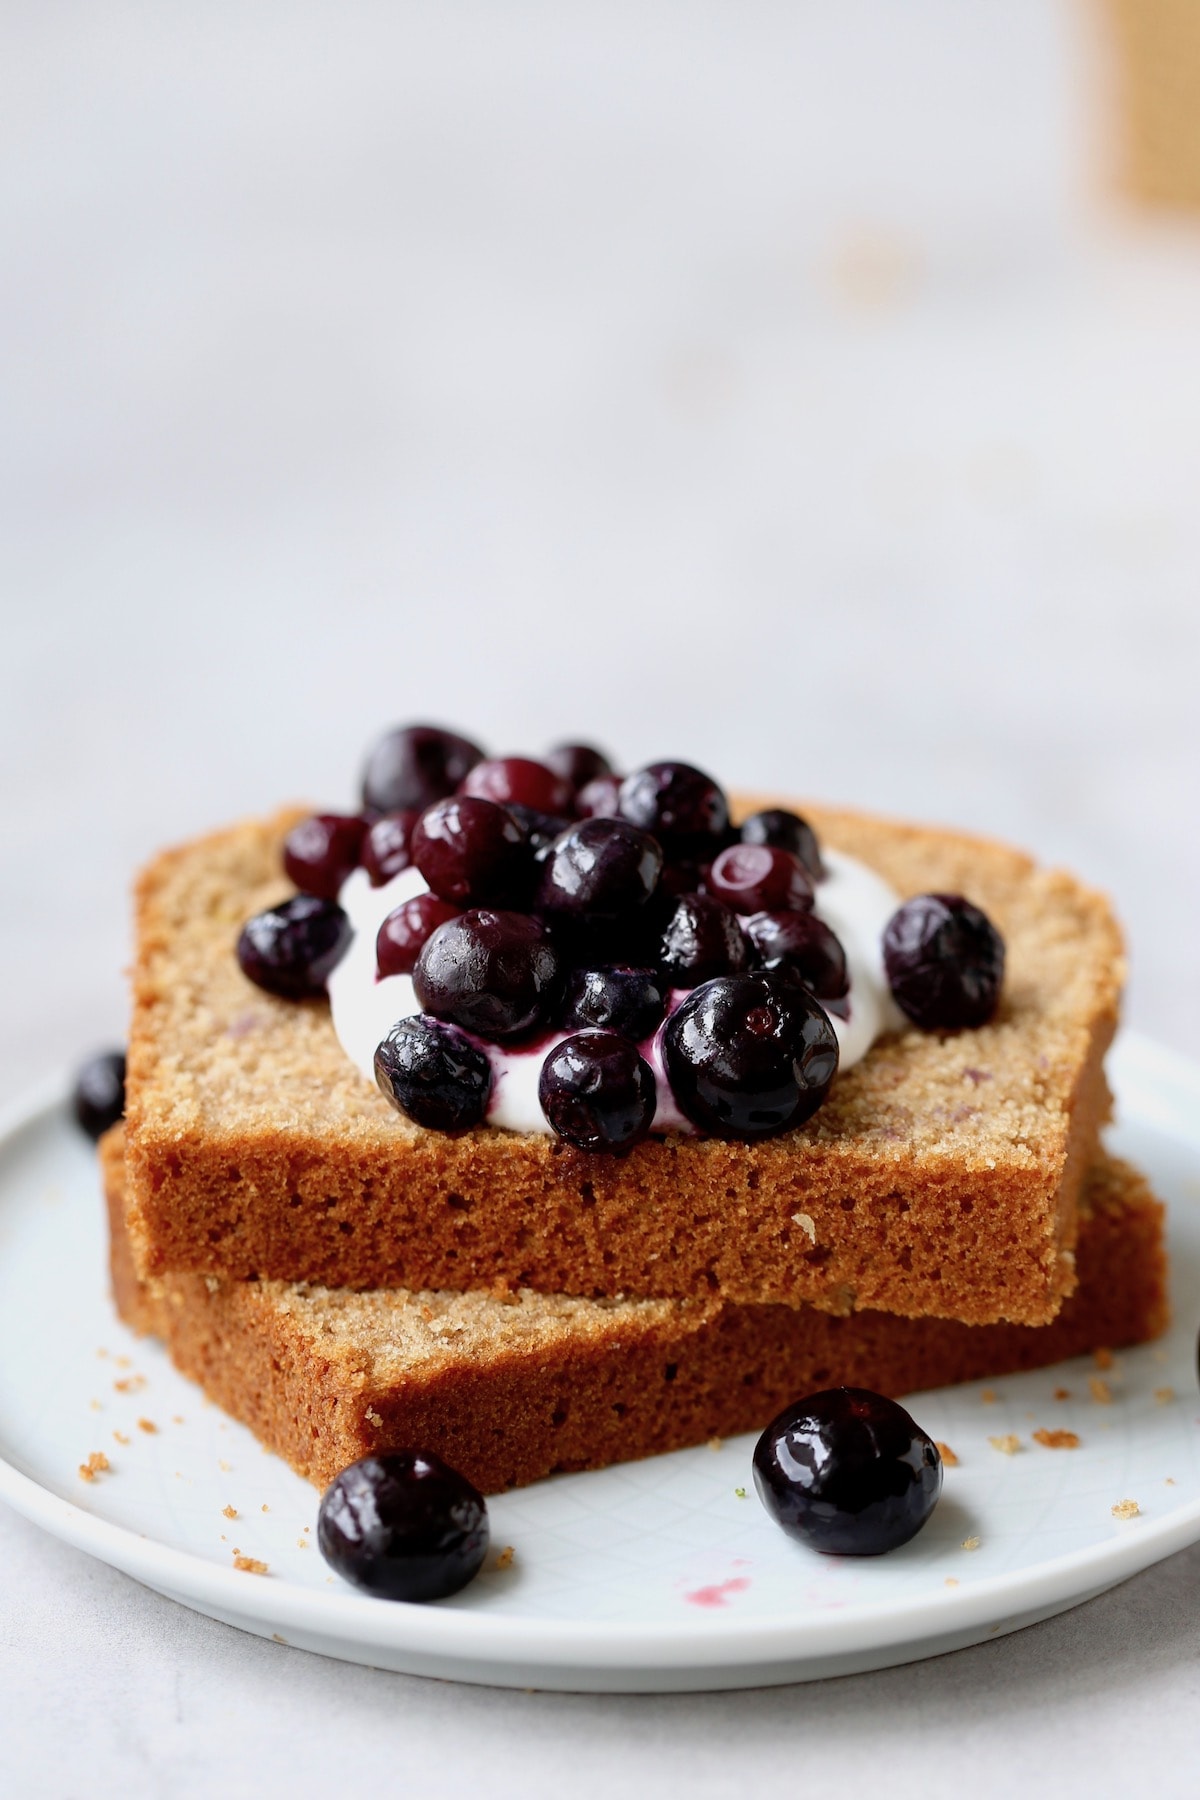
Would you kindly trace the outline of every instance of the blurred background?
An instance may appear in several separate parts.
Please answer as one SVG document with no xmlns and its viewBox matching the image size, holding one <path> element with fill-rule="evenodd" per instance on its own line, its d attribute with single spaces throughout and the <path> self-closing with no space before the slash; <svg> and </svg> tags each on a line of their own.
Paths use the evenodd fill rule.
<svg viewBox="0 0 1200 1800">
<path fill-rule="evenodd" d="M 1170 0 L 918 0 L 493 4 L 2 5 L 0 10 L 0 768 L 4 769 L 2 1094 L 124 1035 L 129 875 L 159 845 L 289 799 L 351 803 L 365 747 L 385 726 L 419 717 L 457 725 L 501 753 L 583 734 L 627 765 L 678 755 L 738 784 L 831 798 L 1008 837 L 1112 890 L 1133 942 L 1132 1022 L 1200 1055 L 1196 797 L 1200 767 L 1200 213 L 1140 201 L 1190 199 L 1188 149 L 1155 122 L 1154 80 L 1176 87 L 1184 53 L 1151 32 Z"/>
</svg>

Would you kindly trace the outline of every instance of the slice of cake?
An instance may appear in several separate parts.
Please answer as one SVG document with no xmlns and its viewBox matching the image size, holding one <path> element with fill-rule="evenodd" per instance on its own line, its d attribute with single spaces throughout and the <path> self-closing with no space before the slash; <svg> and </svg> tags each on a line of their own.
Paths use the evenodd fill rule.
<svg viewBox="0 0 1200 1800">
<path fill-rule="evenodd" d="M 363 1455 L 400 1448 L 432 1449 L 487 1493 L 522 1485 L 556 1471 L 606 1466 L 763 1426 L 784 1405 L 808 1391 L 845 1383 L 893 1395 L 1037 1367 L 1099 1348 L 1128 1346 L 1160 1334 L 1167 1320 L 1161 1206 L 1132 1167 L 1099 1154 L 1081 1191 L 1077 1289 L 1049 1326 L 969 1325 L 938 1319 L 904 1319 L 869 1310 L 844 1318 L 814 1308 L 677 1300 L 590 1300 L 522 1291 L 501 1298 L 481 1293 L 366 1291 L 188 1273 L 139 1276 L 127 1232 L 123 1133 L 119 1126 L 103 1140 L 101 1152 L 111 1229 L 113 1287 L 119 1311 L 130 1327 L 162 1338 L 179 1369 L 297 1470 L 321 1487 Z"/>
<path fill-rule="evenodd" d="M 281 871 L 281 840 L 297 813 L 240 825 L 159 856 L 140 880 L 127 1113 L 131 1242 L 140 1272 L 319 1282 L 331 1287 L 452 1289 L 815 1305 L 838 1314 L 864 1308 L 974 1322 L 1046 1323 L 1074 1287 L 1077 1198 L 1108 1104 L 1101 1063 L 1115 1027 L 1123 967 L 1119 934 L 1105 900 L 1066 875 L 990 841 L 822 808 L 804 809 L 825 849 L 857 859 L 899 895 L 965 893 L 1002 932 L 1008 957 L 1000 1006 L 988 1024 L 958 1032 L 895 1030 L 837 1076 L 822 1107 L 804 1125 L 753 1142 L 673 1131 L 638 1142 L 625 1156 L 589 1154 L 554 1136 L 486 1125 L 455 1133 L 426 1129 L 397 1114 L 341 1047 L 325 1001 L 281 1001 L 244 978 L 233 952 L 243 922 L 293 891 Z"/>
</svg>

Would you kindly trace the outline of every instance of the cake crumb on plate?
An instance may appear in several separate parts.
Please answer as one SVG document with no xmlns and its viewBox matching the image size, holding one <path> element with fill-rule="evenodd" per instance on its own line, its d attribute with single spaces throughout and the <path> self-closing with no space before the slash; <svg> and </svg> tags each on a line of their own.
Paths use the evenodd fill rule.
<svg viewBox="0 0 1200 1800">
<path fill-rule="evenodd" d="M 1035 1431 L 1032 1435 L 1035 1441 L 1044 1447 L 1052 1449 L 1072 1449 L 1080 1447 L 1081 1440 L 1075 1432 L 1064 1429 L 1047 1429 L 1043 1428 Z"/>
</svg>

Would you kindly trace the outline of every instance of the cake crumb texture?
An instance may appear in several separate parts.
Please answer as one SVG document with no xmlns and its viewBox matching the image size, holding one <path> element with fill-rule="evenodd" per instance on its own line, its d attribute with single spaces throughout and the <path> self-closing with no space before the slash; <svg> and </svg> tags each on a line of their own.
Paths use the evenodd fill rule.
<svg viewBox="0 0 1200 1800">
<path fill-rule="evenodd" d="M 481 1292 L 358 1291 L 275 1281 L 209 1282 L 195 1273 L 140 1277 L 125 1227 L 125 1176 L 120 1126 L 100 1144 L 111 1230 L 112 1280 L 119 1311 L 133 1329 L 162 1337 L 179 1369 L 318 1487 L 361 1456 L 418 1444 L 434 1450 L 485 1492 L 498 1492 L 558 1471 L 598 1467 L 760 1428 L 800 1393 L 844 1383 L 895 1395 L 1052 1364 L 1103 1343 L 1125 1345 L 1156 1336 L 1167 1322 L 1161 1207 L 1139 1175 L 1126 1165 L 1102 1157 L 1089 1175 L 1079 1251 L 1080 1286 L 1052 1324 L 1039 1328 L 896 1317 L 870 1310 L 843 1317 L 814 1308 L 648 1299 L 616 1301 L 522 1292 L 500 1299 Z"/>
<path fill-rule="evenodd" d="M 1047 1322 L 1073 1287 L 1078 1191 L 1108 1104 L 1101 1063 L 1115 1027 L 1123 964 L 1119 934 L 1104 898 L 1018 852 L 982 839 L 805 806 L 822 840 L 871 864 L 904 896 L 926 890 L 963 891 L 990 914 L 1007 940 L 1007 978 L 998 1017 L 980 1030 L 946 1036 L 909 1030 L 885 1039 L 836 1082 L 824 1107 L 801 1129 L 757 1144 L 673 1135 L 644 1142 L 622 1159 L 588 1155 L 552 1138 L 483 1128 L 455 1136 L 421 1130 L 396 1113 L 341 1052 L 324 1002 L 287 1003 L 258 990 L 241 975 L 233 950 L 242 923 L 292 890 L 280 871 L 280 839 L 298 813 L 240 825 L 159 856 L 140 879 L 127 1109 L 132 1241 L 141 1272 L 312 1280 L 334 1287 L 498 1290 L 816 1304 L 836 1313 L 868 1308 L 973 1321 Z"/>
</svg>

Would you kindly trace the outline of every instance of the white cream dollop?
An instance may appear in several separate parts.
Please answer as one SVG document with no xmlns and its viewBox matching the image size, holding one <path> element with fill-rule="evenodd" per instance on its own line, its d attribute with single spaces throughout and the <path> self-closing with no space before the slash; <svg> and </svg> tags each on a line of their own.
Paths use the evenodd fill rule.
<svg viewBox="0 0 1200 1800">
<path fill-rule="evenodd" d="M 897 893 L 867 865 L 837 851 L 822 849 L 827 875 L 816 887 L 814 910 L 840 940 L 846 956 L 850 983 L 846 1004 L 848 1016 L 829 1015 L 839 1043 L 839 1069 L 844 1071 L 860 1061 L 881 1034 L 902 1028 L 904 1021 L 891 996 L 883 966 L 881 933 L 900 902 Z M 328 981 L 334 1028 L 346 1054 L 373 1086 L 375 1049 L 397 1022 L 421 1011 L 410 975 L 376 976 L 376 936 L 385 917 L 401 903 L 428 889 L 421 874 L 412 866 L 381 887 L 372 887 L 366 871 L 358 868 L 344 883 L 338 898 L 354 930 L 350 947 Z M 514 1131 L 552 1133 L 538 1100 L 538 1080 L 547 1049 L 569 1034 L 561 1031 L 526 1049 L 483 1044 L 493 1068 L 493 1086 L 487 1117 L 489 1125 Z M 641 1048 L 654 1073 L 658 1093 L 654 1131 L 693 1130 L 680 1113 L 665 1077 L 657 1038 Z M 672 1011 L 687 995 L 683 990 L 671 994 Z"/>
</svg>

